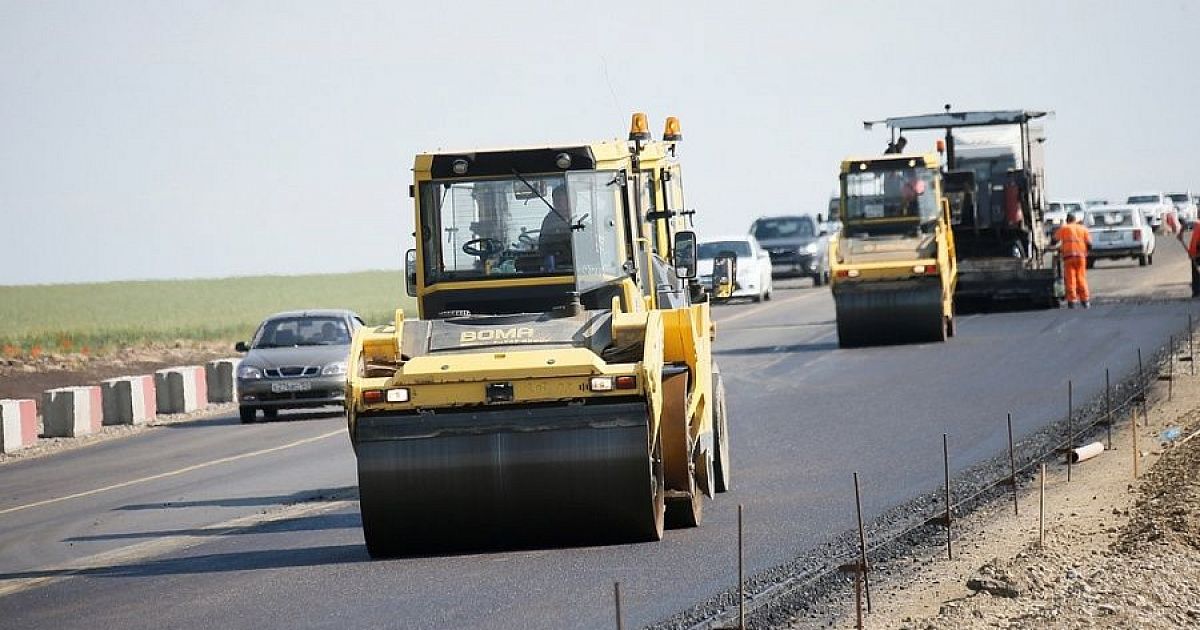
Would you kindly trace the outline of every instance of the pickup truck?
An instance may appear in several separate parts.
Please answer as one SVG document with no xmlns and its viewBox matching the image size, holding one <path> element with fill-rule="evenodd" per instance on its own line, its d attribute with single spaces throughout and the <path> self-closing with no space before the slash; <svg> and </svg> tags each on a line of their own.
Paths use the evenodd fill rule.
<svg viewBox="0 0 1200 630">
<path fill-rule="evenodd" d="M 1175 211 L 1175 206 L 1166 194 L 1160 192 L 1132 194 L 1127 199 L 1126 203 L 1141 211 L 1148 225 L 1156 232 L 1161 231 L 1166 213 Z"/>
</svg>

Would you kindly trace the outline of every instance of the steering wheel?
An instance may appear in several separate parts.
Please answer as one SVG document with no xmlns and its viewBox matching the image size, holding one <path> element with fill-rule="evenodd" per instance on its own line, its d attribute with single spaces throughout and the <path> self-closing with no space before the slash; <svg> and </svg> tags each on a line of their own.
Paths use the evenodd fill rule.
<svg viewBox="0 0 1200 630">
<path fill-rule="evenodd" d="M 485 237 L 470 240 L 463 244 L 461 248 L 463 252 L 469 255 L 484 258 L 492 258 L 505 250 L 505 246 L 503 242 L 493 238 Z"/>
<path fill-rule="evenodd" d="M 540 229 L 536 229 L 534 230 L 522 231 L 518 236 L 519 243 L 528 247 L 536 246 L 537 240 L 535 236 L 540 234 Z"/>
</svg>

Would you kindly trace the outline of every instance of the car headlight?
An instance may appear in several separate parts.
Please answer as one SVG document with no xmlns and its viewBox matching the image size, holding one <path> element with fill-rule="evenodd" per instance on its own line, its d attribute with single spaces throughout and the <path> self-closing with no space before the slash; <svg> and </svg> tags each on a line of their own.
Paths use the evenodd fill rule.
<svg viewBox="0 0 1200 630">
<path fill-rule="evenodd" d="M 245 379 L 249 380 L 262 378 L 263 374 L 260 368 L 249 366 L 239 366 L 237 376 L 240 379 Z"/>
<path fill-rule="evenodd" d="M 813 242 L 808 244 L 803 247 L 803 252 L 811 254 L 816 254 L 818 250 L 817 243 Z"/>
<path fill-rule="evenodd" d="M 322 370 L 322 375 L 329 376 L 343 375 L 347 372 L 345 360 L 328 364 Z"/>
</svg>

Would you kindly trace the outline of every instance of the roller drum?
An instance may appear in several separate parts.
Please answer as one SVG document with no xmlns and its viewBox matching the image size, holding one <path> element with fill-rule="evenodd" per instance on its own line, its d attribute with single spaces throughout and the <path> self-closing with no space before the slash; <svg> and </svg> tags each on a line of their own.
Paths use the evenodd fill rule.
<svg viewBox="0 0 1200 630">
<path fill-rule="evenodd" d="M 883 282 L 840 287 L 834 294 L 840 347 L 945 341 L 947 326 L 941 283 L 928 282 Z"/>
<path fill-rule="evenodd" d="M 443 550 L 656 539 L 661 536 L 662 466 L 655 466 L 650 455 L 646 406 L 641 402 L 615 405 L 559 406 L 524 409 L 488 408 L 480 411 L 424 416 L 379 416 L 359 419 L 357 451 L 361 515 L 368 547 L 374 557 Z"/>
</svg>

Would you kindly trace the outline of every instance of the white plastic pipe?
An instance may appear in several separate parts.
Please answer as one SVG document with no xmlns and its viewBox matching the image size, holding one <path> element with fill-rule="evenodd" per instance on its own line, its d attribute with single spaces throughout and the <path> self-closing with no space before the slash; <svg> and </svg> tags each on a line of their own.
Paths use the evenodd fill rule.
<svg viewBox="0 0 1200 630">
<path fill-rule="evenodd" d="M 1104 452 L 1105 448 L 1102 442 L 1097 441 L 1074 449 L 1068 455 L 1072 463 L 1078 463 L 1084 461 Z"/>
</svg>

